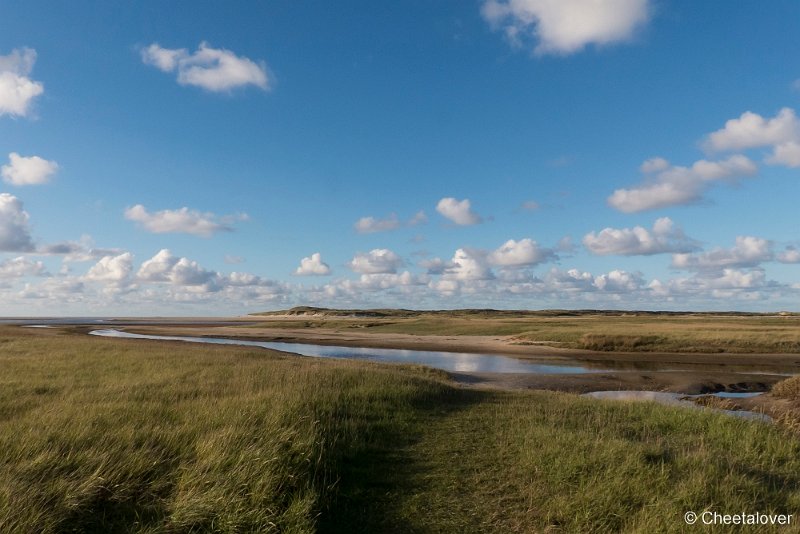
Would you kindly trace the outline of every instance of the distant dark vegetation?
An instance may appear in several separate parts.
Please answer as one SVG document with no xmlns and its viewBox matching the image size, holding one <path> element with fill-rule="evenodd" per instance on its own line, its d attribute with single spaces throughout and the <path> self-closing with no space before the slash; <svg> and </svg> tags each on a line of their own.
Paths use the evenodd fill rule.
<svg viewBox="0 0 800 534">
<path fill-rule="evenodd" d="M 676 317 L 683 316 L 706 317 L 748 317 L 771 316 L 800 316 L 800 314 L 791 312 L 777 312 L 765 313 L 734 311 L 716 311 L 702 312 L 680 311 L 616 310 L 595 310 L 591 309 L 571 310 L 556 309 L 542 310 L 508 310 L 486 309 L 422 310 L 382 308 L 374 309 L 340 309 L 306 306 L 298 306 L 287 310 L 251 313 L 256 316 L 319 316 L 342 317 L 375 318 L 410 318 L 430 316 L 439 317 L 519 318 L 534 317 L 574 317 L 595 316 L 618 317 Z"/>
</svg>

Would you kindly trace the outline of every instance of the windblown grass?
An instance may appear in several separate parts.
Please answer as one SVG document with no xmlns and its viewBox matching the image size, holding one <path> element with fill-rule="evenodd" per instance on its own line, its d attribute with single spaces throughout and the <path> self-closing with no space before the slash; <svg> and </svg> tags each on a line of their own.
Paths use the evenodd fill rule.
<svg viewBox="0 0 800 534">
<path fill-rule="evenodd" d="M 773 396 L 795 401 L 800 401 L 800 376 L 795 376 L 774 384 L 771 392 Z"/>
<path fill-rule="evenodd" d="M 0 532 L 311 532 L 315 531 L 440 532 L 543 532 L 684 531 L 683 513 L 688 510 L 792 512 L 800 507 L 800 441 L 776 427 L 718 415 L 651 405 L 595 401 L 565 394 L 486 392 L 453 388 L 441 374 L 428 369 L 303 358 L 247 348 L 97 338 L 0 328 Z"/>
</svg>

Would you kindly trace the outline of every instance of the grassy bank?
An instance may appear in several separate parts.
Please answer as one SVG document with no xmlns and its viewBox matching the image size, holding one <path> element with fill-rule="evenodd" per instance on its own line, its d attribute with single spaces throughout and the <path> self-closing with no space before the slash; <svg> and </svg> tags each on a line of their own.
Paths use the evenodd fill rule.
<svg viewBox="0 0 800 534">
<path fill-rule="evenodd" d="M 256 326 L 276 328 L 331 328 L 339 330 L 358 329 L 365 332 L 455 336 L 470 335 L 513 336 L 518 344 L 536 343 L 568 348 L 608 351 L 631 351 L 709 353 L 729 352 L 738 353 L 800 353 L 800 316 L 795 314 L 776 315 L 758 314 L 743 314 L 624 312 L 514 312 L 483 310 L 478 311 L 460 310 L 449 312 L 423 312 L 382 310 L 366 317 L 347 315 L 353 311 L 341 312 L 330 310 L 307 315 L 259 316 L 264 322 Z"/>
<path fill-rule="evenodd" d="M 683 531 L 683 512 L 709 508 L 732 514 L 744 510 L 792 512 L 800 505 L 800 441 L 777 428 L 709 413 L 678 410 L 645 404 L 602 403 L 564 394 L 486 392 L 453 388 L 440 374 L 425 369 L 299 358 L 261 350 L 93 338 L 8 328 L 0 332 L 0 532 L 222 532 L 309 531 L 538 532 L 550 529 L 570 532 Z"/>
</svg>

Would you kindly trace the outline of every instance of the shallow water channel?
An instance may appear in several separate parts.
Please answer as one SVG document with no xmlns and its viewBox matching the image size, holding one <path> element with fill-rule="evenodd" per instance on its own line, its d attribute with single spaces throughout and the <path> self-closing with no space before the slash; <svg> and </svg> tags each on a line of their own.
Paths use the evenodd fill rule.
<svg viewBox="0 0 800 534">
<path fill-rule="evenodd" d="M 148 335 L 131 333 L 113 329 L 97 329 L 89 334 L 106 337 L 160 340 L 170 340 L 202 343 L 253 346 L 295 353 L 313 357 L 355 359 L 386 363 L 400 363 L 424 365 L 452 372 L 528 373 L 537 374 L 579 374 L 608 372 L 610 369 L 594 368 L 578 364 L 550 364 L 498 355 L 436 351 L 372 348 L 365 348 L 297 343 L 259 341 L 206 337 Z"/>
</svg>

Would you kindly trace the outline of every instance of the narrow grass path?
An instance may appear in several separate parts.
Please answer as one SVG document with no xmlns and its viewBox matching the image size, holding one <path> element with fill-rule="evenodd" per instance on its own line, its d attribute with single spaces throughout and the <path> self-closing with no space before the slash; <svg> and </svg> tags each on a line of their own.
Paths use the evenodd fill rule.
<svg viewBox="0 0 800 534">
<path fill-rule="evenodd" d="M 686 511 L 793 513 L 800 504 L 800 443 L 770 425 L 745 421 L 718 414 L 666 408 L 658 405 L 599 402 L 568 395 L 541 392 L 526 394 L 460 390 L 441 403 L 421 409 L 408 425 L 404 436 L 392 436 L 339 466 L 341 480 L 336 499 L 320 520 L 320 532 L 348 532 L 357 524 L 360 530 L 376 532 L 688 532 L 683 516 Z M 798 525 L 773 527 L 758 526 L 758 532 L 799 532 Z"/>
</svg>

